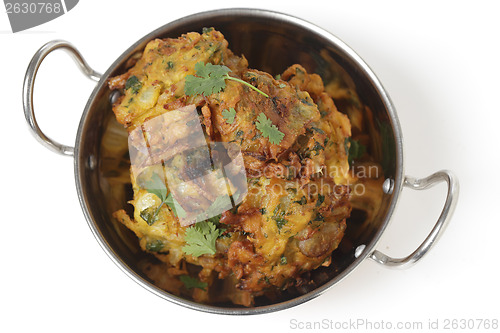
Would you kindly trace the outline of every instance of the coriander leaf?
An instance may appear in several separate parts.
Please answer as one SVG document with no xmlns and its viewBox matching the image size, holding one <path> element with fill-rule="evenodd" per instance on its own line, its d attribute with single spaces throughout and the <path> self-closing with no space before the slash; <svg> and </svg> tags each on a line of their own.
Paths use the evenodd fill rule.
<svg viewBox="0 0 500 333">
<path fill-rule="evenodd" d="M 238 78 L 234 77 L 232 77 L 226 74 L 225 78 L 228 79 L 241 83 L 256 91 L 266 97 L 269 98 L 269 95 L 268 95 L 259 89 L 247 82 Z"/>
<path fill-rule="evenodd" d="M 220 222 L 221 214 L 217 215 L 207 219 L 206 221 L 209 222 L 213 223 L 214 225 L 218 225 Z"/>
<path fill-rule="evenodd" d="M 227 79 L 239 82 L 249 87 L 267 97 L 269 96 L 257 88 L 247 82 L 237 78 L 229 76 L 228 73 L 232 71 L 227 67 L 223 65 L 214 65 L 210 63 L 205 64 L 202 62 L 195 63 L 196 76 L 192 75 L 187 75 L 185 79 L 184 93 L 190 96 L 202 94 L 200 95 L 208 96 L 214 93 L 218 93 L 226 87 L 225 79 Z"/>
<path fill-rule="evenodd" d="M 205 96 L 220 92 L 226 86 L 225 81 L 227 73 L 231 71 L 228 67 L 220 65 L 214 65 L 210 63 L 205 64 L 202 62 L 195 63 L 196 76 L 191 75 L 187 75 L 185 81 L 185 93 L 191 96 L 201 94 Z"/>
<path fill-rule="evenodd" d="M 125 88 L 126 90 L 131 89 L 131 90 L 133 94 L 137 94 L 141 87 L 142 87 L 142 83 L 139 80 L 134 74 L 133 76 L 129 77 L 130 78 L 126 81 Z"/>
<path fill-rule="evenodd" d="M 181 218 L 183 218 L 187 216 L 187 214 L 185 210 L 183 208 L 172 195 L 170 192 L 164 202 L 166 204 L 170 207 L 175 215 Z"/>
<path fill-rule="evenodd" d="M 236 111 L 234 108 L 229 108 L 229 110 L 225 109 L 222 111 L 222 115 L 226 122 L 226 123 L 231 124 L 233 124 L 235 119 Z"/>
<path fill-rule="evenodd" d="M 196 72 L 196 75 L 200 77 L 207 78 L 210 76 L 213 77 L 222 77 L 229 73 L 231 71 L 227 66 L 221 65 L 214 65 L 211 63 L 204 64 L 203 62 L 200 62 L 196 63 L 194 68 Z"/>
<path fill-rule="evenodd" d="M 345 139 L 344 145 L 346 152 L 348 155 L 348 161 L 349 165 L 352 165 L 353 160 L 357 159 L 363 156 L 366 151 L 366 147 L 359 142 L 359 141 L 355 140 L 350 137 L 349 137 Z"/>
<path fill-rule="evenodd" d="M 221 214 L 222 213 L 232 207 L 232 205 L 230 199 L 228 195 L 220 195 L 222 196 L 218 196 L 208 208 L 206 212 L 209 217 Z"/>
<path fill-rule="evenodd" d="M 186 229 L 185 233 L 185 237 L 186 245 L 182 249 L 186 254 L 198 257 L 204 254 L 210 254 L 212 255 L 216 253 L 216 239 L 221 235 L 223 231 L 216 228 L 214 224 L 210 222 L 204 221 L 205 222 L 200 222 Z"/>
<path fill-rule="evenodd" d="M 198 215 L 196 219 L 199 221 L 207 220 L 206 221 L 214 222 L 213 218 L 218 216 L 218 218 L 214 221 L 218 222 L 213 224 L 217 225 L 220 218 L 220 214 L 232 208 L 232 204 L 230 199 L 228 195 L 225 195 L 221 195 L 216 198 L 206 210 L 206 211 Z M 233 200 L 237 201 L 237 194 L 233 195 Z"/>
<path fill-rule="evenodd" d="M 150 225 L 157 221 L 157 216 L 161 208 L 164 204 L 168 205 L 171 209 L 175 216 L 182 218 L 187 216 L 186 212 L 183 208 L 168 191 L 164 181 L 157 173 L 153 173 L 152 178 L 145 183 L 145 187 L 148 192 L 156 195 L 161 201 L 160 205 L 156 209 L 153 214 L 151 211 L 142 210 L 141 217 Z"/>
<path fill-rule="evenodd" d="M 166 200 L 168 192 L 164 180 L 156 173 L 154 173 L 149 181 L 146 182 L 145 187 L 148 192 L 156 195 L 163 202 Z"/>
<path fill-rule="evenodd" d="M 264 113 L 261 112 L 257 117 L 256 128 L 261 132 L 264 137 L 267 137 L 272 144 L 279 144 L 282 140 L 284 137 L 284 133 L 280 132 L 278 128 L 274 125 L 272 124 L 271 120 L 266 117 Z"/>
<path fill-rule="evenodd" d="M 187 275 L 183 275 L 179 276 L 179 279 L 184 285 L 187 289 L 198 288 L 204 290 L 205 292 L 208 285 L 206 282 L 202 282 L 197 279 Z"/>
<path fill-rule="evenodd" d="M 225 86 L 225 78 L 219 78 L 213 77 L 205 78 L 188 75 L 185 81 L 185 93 L 190 96 L 199 95 L 209 96 L 211 94 L 220 92 Z"/>
</svg>

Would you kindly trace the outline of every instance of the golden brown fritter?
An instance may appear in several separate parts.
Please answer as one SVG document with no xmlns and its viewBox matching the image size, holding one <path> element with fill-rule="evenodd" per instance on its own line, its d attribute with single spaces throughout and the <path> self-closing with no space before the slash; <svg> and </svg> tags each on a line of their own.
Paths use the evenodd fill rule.
<svg viewBox="0 0 500 333">
<path fill-rule="evenodd" d="M 202 34 L 191 32 L 177 39 L 153 40 L 147 45 L 143 54 L 134 59 L 135 64 L 124 74 L 109 80 L 109 89 L 122 91 L 122 96 L 113 107 L 117 120 L 128 129 L 132 164 L 131 179 L 134 195 L 130 202 L 134 207 L 133 220 L 121 209 L 114 216 L 137 235 L 142 249 L 155 255 L 165 265 L 159 268 L 145 265 L 145 273 L 160 286 L 169 291 L 181 289 L 177 294 L 189 294 L 198 302 L 229 301 L 251 307 L 254 297 L 272 290 L 282 290 L 301 281 L 301 274 L 330 263 L 330 256 L 342 239 L 350 211 L 349 168 L 344 142 L 350 135 L 349 119 L 337 110 L 333 101 L 325 92 L 321 78 L 317 75 L 308 73 L 299 65 L 290 66 L 278 80 L 267 73 L 248 68 L 246 58 L 236 56 L 227 48 L 228 44 L 221 33 L 207 28 Z M 199 62 L 224 65 L 231 69 L 230 75 L 241 79 L 266 93 L 268 97 L 238 82 L 227 80 L 223 91 L 206 96 L 202 95 L 189 96 L 184 93 L 186 75 L 195 75 L 195 65 Z M 178 213 L 184 210 L 216 225 L 218 234 L 214 253 L 194 254 L 186 250 L 186 236 L 192 226 Z M 233 162 L 225 172 L 234 176 L 229 179 L 217 176 L 214 164 L 204 157 L 206 153 L 214 154 L 217 143 L 222 143 Z M 262 113 L 284 137 L 274 144 L 257 126 Z M 167 205 L 163 193 L 148 187 L 158 174 L 165 175 L 168 193 L 178 201 Z M 225 192 L 231 196 L 232 209 L 225 209 L 216 216 L 209 214 L 212 205 L 223 197 Z M 179 284 L 177 277 L 190 276 L 202 284 L 196 287 Z M 244 170 L 245 191 L 241 191 L 241 179 L 235 177 L 240 169 Z M 230 122 L 224 114 L 228 110 L 234 110 L 234 119 Z M 200 125 L 202 135 L 194 134 Z M 199 166 L 212 171 L 205 174 Z M 172 181 L 180 186 L 169 186 Z"/>
<path fill-rule="evenodd" d="M 171 110 L 183 105 L 190 104 L 193 100 L 186 101 L 184 93 L 184 79 L 186 75 L 195 74 L 194 65 L 200 61 L 218 64 L 225 58 L 224 64 L 230 68 L 233 72 L 238 73 L 240 69 L 248 66 L 246 59 L 234 56 L 227 46 L 227 42 L 220 32 L 214 30 L 201 34 L 193 32 L 186 34 L 177 39 L 156 39 L 148 43 L 142 55 L 131 69 L 122 75 L 110 79 L 108 85 L 111 90 L 120 89 L 125 93 L 113 107 L 117 120 L 128 127 L 143 123 L 145 119 L 161 114 L 167 110 Z M 139 83 L 131 88 L 125 89 L 127 80 L 135 75 Z"/>
</svg>

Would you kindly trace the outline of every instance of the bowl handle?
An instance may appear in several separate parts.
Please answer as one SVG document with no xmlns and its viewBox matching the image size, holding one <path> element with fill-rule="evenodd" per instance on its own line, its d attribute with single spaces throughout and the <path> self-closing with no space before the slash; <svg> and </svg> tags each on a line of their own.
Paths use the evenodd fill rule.
<svg viewBox="0 0 500 333">
<path fill-rule="evenodd" d="M 26 120 L 30 127 L 33 134 L 40 143 L 51 150 L 62 155 L 70 156 L 74 156 L 74 148 L 69 146 L 63 145 L 51 139 L 44 134 L 39 127 L 36 121 L 33 104 L 33 92 L 35 79 L 40 65 L 48 54 L 57 49 L 62 49 L 66 51 L 70 54 L 77 64 L 82 73 L 90 79 L 98 82 L 101 76 L 89 66 L 78 50 L 71 43 L 61 40 L 54 40 L 41 47 L 34 55 L 29 65 L 25 76 L 23 88 L 23 105 Z"/>
<path fill-rule="evenodd" d="M 422 179 L 418 179 L 408 176 L 405 177 L 404 186 L 417 190 L 424 190 L 429 188 L 440 182 L 445 181 L 448 185 L 447 197 L 441 214 L 431 232 L 418 248 L 408 256 L 403 258 L 393 258 L 388 256 L 377 250 L 371 253 L 370 258 L 383 265 L 394 268 L 407 268 L 415 263 L 424 256 L 435 243 L 441 235 L 449 222 L 455 208 L 458 198 L 459 186 L 458 179 L 449 170 L 442 170 Z"/>
</svg>

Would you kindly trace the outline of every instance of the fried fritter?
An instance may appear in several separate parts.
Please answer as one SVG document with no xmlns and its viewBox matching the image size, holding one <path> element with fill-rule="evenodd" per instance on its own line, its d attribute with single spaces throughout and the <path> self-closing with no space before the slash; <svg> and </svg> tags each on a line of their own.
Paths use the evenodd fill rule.
<svg viewBox="0 0 500 333">
<path fill-rule="evenodd" d="M 110 79 L 109 89 L 121 91 L 122 95 L 113 107 L 117 120 L 128 129 L 131 158 L 131 181 L 135 197 L 129 202 L 134 206 L 133 220 L 121 209 L 114 216 L 135 233 L 143 250 L 151 253 L 164 263 L 164 268 L 147 267 L 146 275 L 169 291 L 180 286 L 176 277 L 188 275 L 196 278 L 207 287 L 179 287 L 199 302 L 229 301 L 251 307 L 254 297 L 273 291 L 283 290 L 299 282 L 303 273 L 329 264 L 331 255 L 342 239 L 350 211 L 349 170 L 345 142 L 350 135 L 349 118 L 337 110 L 333 101 L 325 91 L 321 77 L 307 72 L 301 65 L 293 65 L 278 79 L 267 73 L 248 68 L 247 59 L 235 55 L 227 48 L 228 44 L 221 33 L 212 29 L 205 29 L 202 34 L 191 32 L 176 39 L 152 40 L 126 74 Z M 186 75 L 196 75 L 195 65 L 199 62 L 228 66 L 231 70 L 230 75 L 245 81 L 264 92 L 269 98 L 238 82 L 227 80 L 223 91 L 206 96 L 202 95 L 189 96 L 184 93 Z M 186 251 L 186 232 L 190 223 L 206 220 L 216 225 L 219 231 L 215 253 L 193 254 Z M 279 143 L 273 142 L 259 130 L 257 122 L 262 113 L 283 136 Z M 215 215 L 208 213 L 224 196 L 230 204 Z M 166 191 L 161 193 L 161 186 L 151 189 L 154 177 L 163 179 Z M 224 113 L 234 109 L 234 121 L 228 121 Z M 227 153 L 217 153 L 217 147 L 224 147 Z M 167 192 L 175 199 L 166 200 Z"/>
</svg>

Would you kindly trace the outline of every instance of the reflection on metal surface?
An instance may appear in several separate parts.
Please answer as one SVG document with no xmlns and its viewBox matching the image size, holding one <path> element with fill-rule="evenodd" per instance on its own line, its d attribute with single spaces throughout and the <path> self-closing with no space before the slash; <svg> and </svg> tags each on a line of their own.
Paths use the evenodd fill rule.
<svg viewBox="0 0 500 333">
<path fill-rule="evenodd" d="M 136 128 L 129 133 L 129 151 L 133 178 L 137 179 L 138 185 L 152 193 L 156 194 L 168 204 L 178 217 L 182 226 L 189 225 L 212 218 L 234 207 L 241 202 L 248 191 L 247 184 L 246 172 L 240 147 L 236 144 L 219 142 L 207 143 L 195 105 L 190 105 L 185 107 L 162 114 L 146 121 L 141 126 Z"/>
<path fill-rule="evenodd" d="M 367 245 L 361 244 L 363 245 L 359 245 L 355 250 L 354 256 L 357 258 L 360 257 L 364 250 L 365 250 L 366 246 Z"/>
<path fill-rule="evenodd" d="M 384 193 L 388 194 L 392 194 L 394 187 L 394 183 L 393 179 L 387 178 L 384 182 L 382 186 L 383 188 Z"/>
</svg>

